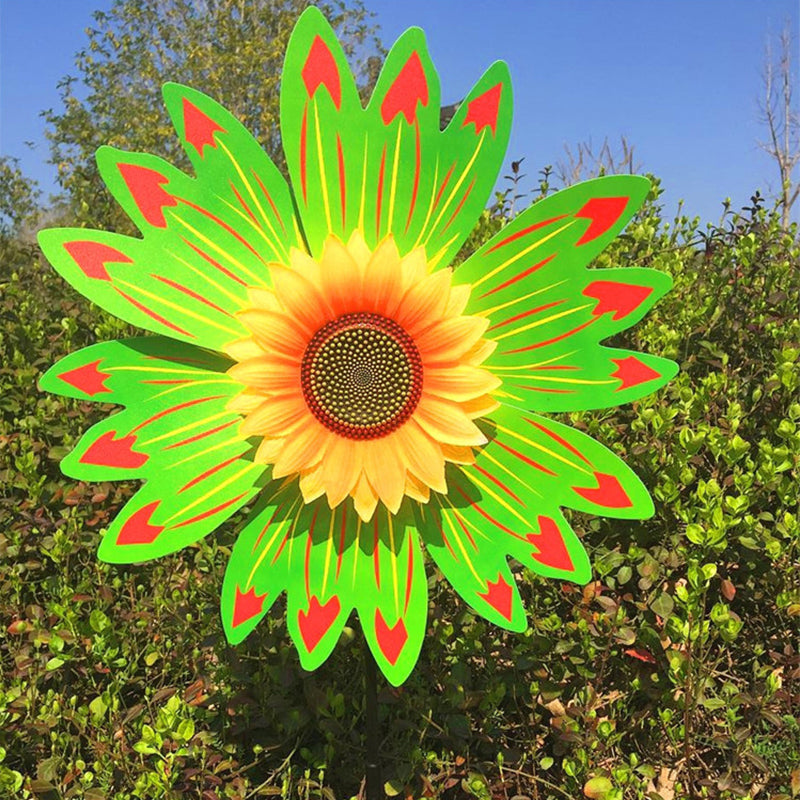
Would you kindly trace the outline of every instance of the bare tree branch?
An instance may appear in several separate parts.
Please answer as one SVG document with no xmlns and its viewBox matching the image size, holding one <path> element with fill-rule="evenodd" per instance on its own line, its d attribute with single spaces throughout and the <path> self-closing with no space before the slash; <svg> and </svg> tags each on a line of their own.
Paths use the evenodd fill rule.
<svg viewBox="0 0 800 800">
<path fill-rule="evenodd" d="M 555 174 L 562 185 L 568 186 L 590 178 L 608 174 L 635 174 L 641 169 L 641 163 L 633 161 L 635 146 L 630 144 L 626 137 L 621 135 L 618 149 L 613 148 L 607 136 L 596 154 L 591 140 L 579 143 L 574 151 L 570 145 L 564 145 L 566 160 L 555 164 Z"/>
<path fill-rule="evenodd" d="M 776 163 L 779 171 L 780 183 L 778 202 L 781 207 L 783 228 L 787 229 L 790 223 L 791 211 L 800 191 L 800 184 L 796 180 L 794 174 L 800 160 L 800 122 L 793 93 L 793 78 L 791 52 L 793 42 L 790 24 L 787 20 L 778 38 L 779 53 L 774 53 L 771 38 L 767 41 L 762 75 L 763 93 L 759 101 L 761 121 L 767 128 L 768 140 L 757 143 Z"/>
</svg>

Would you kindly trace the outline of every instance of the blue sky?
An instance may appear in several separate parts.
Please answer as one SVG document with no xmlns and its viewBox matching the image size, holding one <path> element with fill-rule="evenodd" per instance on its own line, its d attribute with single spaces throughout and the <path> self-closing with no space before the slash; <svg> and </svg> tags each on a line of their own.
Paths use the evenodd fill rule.
<svg viewBox="0 0 800 800">
<path fill-rule="evenodd" d="M 636 160 L 662 179 L 668 211 L 683 197 L 686 211 L 707 220 L 718 220 L 723 199 L 730 196 L 735 207 L 746 204 L 756 187 L 765 192 L 777 185 L 777 168 L 756 144 L 766 134 L 758 119 L 757 101 L 767 33 L 777 34 L 787 19 L 796 33 L 800 24 L 798 0 L 580 0 L 364 0 L 375 13 L 386 45 L 413 24 L 426 30 L 431 54 L 441 76 L 443 103 L 461 99 L 486 66 L 498 58 L 508 61 L 514 83 L 515 114 L 508 159 L 525 157 L 528 190 L 539 167 L 564 159 L 564 145 L 590 141 L 598 147 L 606 136 L 616 142 L 622 134 L 635 146 Z M 0 153 L 19 157 L 26 172 L 51 191 L 55 172 L 48 164 L 41 110 L 59 107 L 58 80 L 74 72 L 73 55 L 82 46 L 93 9 L 111 7 L 109 0 L 0 0 Z M 795 72 L 799 61 L 794 40 Z"/>
</svg>

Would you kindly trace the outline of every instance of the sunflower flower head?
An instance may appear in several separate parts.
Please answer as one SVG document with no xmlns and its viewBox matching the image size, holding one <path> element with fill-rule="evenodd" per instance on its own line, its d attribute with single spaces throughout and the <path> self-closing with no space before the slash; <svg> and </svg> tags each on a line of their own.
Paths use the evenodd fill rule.
<svg viewBox="0 0 800 800">
<path fill-rule="evenodd" d="M 378 663 L 392 684 L 403 682 L 418 659 L 427 620 L 427 584 L 421 546 L 472 609 L 511 631 L 527 625 L 508 557 L 545 576 L 585 583 L 591 574 L 584 548 L 560 512 L 563 507 L 621 518 L 645 518 L 653 512 L 648 492 L 622 460 L 588 436 L 543 415 L 549 412 L 603 408 L 634 400 L 666 383 L 676 365 L 655 356 L 607 347 L 600 342 L 637 322 L 670 285 L 667 275 L 640 268 L 587 268 L 636 211 L 648 192 L 648 181 L 632 175 L 601 178 L 563 190 L 519 215 L 454 271 L 450 266 L 490 196 L 505 153 L 511 118 L 511 90 L 506 66 L 497 61 L 480 79 L 443 132 L 439 127 L 439 85 L 420 29 L 409 29 L 390 50 L 368 106 L 364 109 L 340 44 L 319 10 L 309 7 L 298 22 L 289 44 L 281 88 L 281 129 L 291 186 L 240 123 L 209 97 L 176 83 L 164 86 L 165 103 L 195 171 L 193 178 L 153 156 L 101 148 L 96 158 L 105 183 L 141 231 L 140 238 L 82 229 L 43 230 L 39 242 L 54 267 L 84 295 L 118 316 L 156 335 L 92 345 L 61 360 L 41 378 L 42 389 L 87 400 L 117 403 L 125 408 L 91 428 L 61 465 L 66 474 L 86 481 L 139 478 L 145 482 L 106 531 L 98 555 L 107 562 L 130 563 L 169 554 L 210 533 L 242 506 L 252 506 L 231 554 L 221 598 L 223 628 L 233 644 L 245 638 L 283 592 L 287 594 L 287 624 L 304 668 L 313 669 L 326 660 L 354 609 Z"/>
</svg>

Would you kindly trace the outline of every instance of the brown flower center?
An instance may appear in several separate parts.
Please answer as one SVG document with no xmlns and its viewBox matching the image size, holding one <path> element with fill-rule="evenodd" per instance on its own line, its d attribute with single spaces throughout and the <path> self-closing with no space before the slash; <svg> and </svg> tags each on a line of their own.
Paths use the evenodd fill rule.
<svg viewBox="0 0 800 800">
<path fill-rule="evenodd" d="M 421 396 L 423 368 L 419 352 L 413 340 L 403 328 L 391 319 L 375 313 L 350 313 L 326 324 L 315 333 L 304 352 L 301 365 L 301 385 L 306 404 L 317 420 L 330 430 L 344 437 L 354 439 L 370 439 L 382 437 L 397 429 L 413 414 Z"/>
</svg>

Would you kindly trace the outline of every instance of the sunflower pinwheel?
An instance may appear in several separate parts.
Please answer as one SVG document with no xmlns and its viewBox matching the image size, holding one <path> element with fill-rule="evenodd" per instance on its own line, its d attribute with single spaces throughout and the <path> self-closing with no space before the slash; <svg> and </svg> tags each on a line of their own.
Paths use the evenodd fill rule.
<svg viewBox="0 0 800 800">
<path fill-rule="evenodd" d="M 404 682 L 418 658 L 426 626 L 428 595 L 422 547 L 465 601 L 489 621 L 517 632 L 527 624 L 508 556 L 542 576 L 581 583 L 591 577 L 588 557 L 561 508 L 620 518 L 646 518 L 654 511 L 647 490 L 623 461 L 592 438 L 542 413 L 602 408 L 632 401 L 662 386 L 677 371 L 674 363 L 655 356 L 603 346 L 600 342 L 637 322 L 670 286 L 669 276 L 644 268 L 586 268 L 637 211 L 648 191 L 648 181 L 635 175 L 600 178 L 562 190 L 519 215 L 454 271 L 450 266 L 491 194 L 504 156 L 511 120 L 511 87 L 506 65 L 497 61 L 481 77 L 443 132 L 439 125 L 439 84 L 420 29 L 409 29 L 390 50 L 368 106 L 364 109 L 342 48 L 322 13 L 311 7 L 300 18 L 289 42 L 281 88 L 281 130 L 291 187 L 244 126 L 209 97 L 179 84 L 164 85 L 165 104 L 196 173 L 193 178 L 155 156 L 100 148 L 96 162 L 108 188 L 141 232 L 141 238 L 87 229 L 49 229 L 40 234 L 41 247 L 59 274 L 100 307 L 156 335 L 99 343 L 65 357 L 40 379 L 47 392 L 125 406 L 87 432 L 61 465 L 67 475 L 87 481 L 142 479 L 144 484 L 110 524 L 98 551 L 102 561 L 134 563 L 173 553 L 207 535 L 243 506 L 253 505 L 234 545 L 223 583 L 220 615 L 229 642 L 242 642 L 285 590 L 288 628 L 304 668 L 314 670 L 329 656 L 354 609 L 375 659 L 390 682 Z"/>
</svg>

